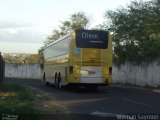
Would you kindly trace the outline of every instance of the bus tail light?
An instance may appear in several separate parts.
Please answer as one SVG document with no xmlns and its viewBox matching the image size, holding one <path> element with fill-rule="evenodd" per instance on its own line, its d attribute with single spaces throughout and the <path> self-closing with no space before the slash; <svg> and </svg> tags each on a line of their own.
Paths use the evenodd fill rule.
<svg viewBox="0 0 160 120">
<path fill-rule="evenodd" d="M 112 67 L 109 67 L 109 75 L 112 75 Z"/>
<path fill-rule="evenodd" d="M 73 74 L 73 66 L 70 66 L 69 69 L 69 73 L 72 74 Z"/>
</svg>

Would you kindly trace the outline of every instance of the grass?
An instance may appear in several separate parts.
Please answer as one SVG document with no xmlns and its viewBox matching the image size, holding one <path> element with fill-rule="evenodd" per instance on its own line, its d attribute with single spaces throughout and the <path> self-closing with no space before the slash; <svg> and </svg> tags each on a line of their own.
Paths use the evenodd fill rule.
<svg viewBox="0 0 160 120">
<path fill-rule="evenodd" d="M 32 104 L 33 98 L 29 92 L 24 88 L 20 86 L 16 85 L 4 85 L 0 90 L 0 113 L 11 113 L 16 114 L 31 113 L 35 113 L 36 111 L 32 108 Z"/>
<path fill-rule="evenodd" d="M 46 118 L 50 119 L 52 119 L 47 117 L 55 117 L 56 114 L 59 115 L 56 119 L 66 120 L 66 119 L 68 120 L 68 117 L 65 117 L 59 114 L 64 114 L 63 106 L 57 105 L 57 103 L 54 98 L 49 96 L 48 94 L 38 90 L 30 87 L 22 86 L 11 84 L 5 84 L 1 87 L 0 88 L 0 119 L 2 119 L 8 115 L 11 115 L 18 116 L 18 119 L 14 119 L 17 120 L 46 120 Z M 49 115 L 51 116 L 48 116 Z"/>
<path fill-rule="evenodd" d="M 31 91 L 21 86 L 8 84 L 4 84 L 0 89 L 0 115 L 3 120 L 4 118 L 2 117 L 6 117 L 8 115 L 19 115 L 17 116 L 21 119 L 27 120 L 28 119 L 33 120 L 38 119 L 39 115 L 38 117 L 39 110 L 35 108 L 34 107 L 34 103 L 35 99 Z"/>
</svg>

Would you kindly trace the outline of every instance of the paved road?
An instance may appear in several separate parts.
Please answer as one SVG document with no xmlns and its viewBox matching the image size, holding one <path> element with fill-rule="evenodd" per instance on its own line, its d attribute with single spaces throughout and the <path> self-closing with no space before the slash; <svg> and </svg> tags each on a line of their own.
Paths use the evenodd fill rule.
<svg viewBox="0 0 160 120">
<path fill-rule="evenodd" d="M 69 112 L 77 117 L 75 118 L 80 120 L 85 118 L 81 118 L 85 116 L 89 119 L 95 120 L 96 119 L 101 119 L 114 118 L 118 119 L 117 116 L 122 117 L 132 117 L 132 119 L 141 119 L 141 120 L 145 119 L 146 115 L 160 114 L 160 92 L 154 92 L 150 90 L 142 89 L 138 88 L 120 87 L 122 86 L 113 85 L 106 87 L 99 87 L 99 88 L 98 92 L 86 92 L 85 89 L 81 88 L 74 90 L 58 91 L 60 90 L 55 89 L 52 85 L 46 86 L 40 81 L 36 80 L 6 80 L 6 82 L 22 85 L 26 85 L 34 87 L 39 89 L 50 94 L 52 96 L 54 96 L 58 103 L 65 106 Z M 159 119 L 160 119 L 160 116 L 151 116 Z M 120 116 L 121 115 L 126 115 L 124 116 Z M 128 115 L 130 116 L 125 116 Z"/>
</svg>

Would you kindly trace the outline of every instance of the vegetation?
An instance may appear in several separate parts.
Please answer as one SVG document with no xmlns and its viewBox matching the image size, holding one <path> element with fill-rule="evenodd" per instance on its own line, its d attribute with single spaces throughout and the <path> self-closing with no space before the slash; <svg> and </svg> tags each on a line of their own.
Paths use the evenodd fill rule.
<svg viewBox="0 0 160 120">
<path fill-rule="evenodd" d="M 104 23 L 100 25 L 100 28 L 103 29 L 108 30 L 113 33 L 113 43 L 114 49 L 113 47 L 114 52 L 114 56 L 119 60 L 117 61 L 127 61 L 125 60 L 132 61 L 142 61 L 150 59 L 156 59 L 160 58 L 160 15 L 159 17 L 160 11 L 160 1 L 158 0 L 151 0 L 153 1 L 142 2 L 144 1 L 137 2 L 139 1 L 132 1 L 130 5 L 126 8 L 120 8 L 115 11 L 107 11 L 105 15 L 105 19 Z"/>
<path fill-rule="evenodd" d="M 114 59 L 115 61 L 119 61 L 121 63 L 127 61 L 135 62 L 139 62 L 151 60 L 156 60 L 160 58 L 160 15 L 159 17 L 160 11 L 160 1 L 158 0 L 154 0 L 150 1 L 132 1 L 130 5 L 124 8 L 118 8 L 117 10 L 113 11 L 106 11 L 104 18 L 104 22 L 97 27 L 97 29 L 101 29 L 110 31 L 112 33 L 113 41 L 113 53 Z M 46 45 L 62 36 L 66 34 L 70 31 L 79 28 L 87 28 L 89 21 L 86 15 L 82 12 L 72 14 L 68 20 L 61 22 L 63 24 L 59 26 L 59 29 L 54 29 L 52 35 L 48 37 L 49 38 L 45 41 L 45 45 Z"/>
<path fill-rule="evenodd" d="M 4 53 L 3 58 L 5 61 L 5 63 L 18 63 L 25 64 L 29 63 L 32 64 L 39 63 L 40 59 L 40 54 L 5 54 Z"/>
<path fill-rule="evenodd" d="M 33 108 L 33 102 L 34 98 L 32 97 L 31 93 L 24 88 L 17 85 L 4 85 L 0 90 L 0 113 L 4 115 L 1 117 L 6 117 L 4 116 L 8 114 L 12 115 L 27 114 L 25 115 L 30 114 L 37 114 L 38 112 L 37 110 Z"/>
<path fill-rule="evenodd" d="M 2 86 L 0 86 L 0 118 L 4 119 L 8 119 L 5 117 L 11 117 L 16 120 L 39 120 L 54 119 L 69 120 L 69 118 L 67 116 L 63 115 L 59 115 L 58 114 L 63 114 L 67 111 L 64 111 L 64 108 L 61 108 L 59 104 L 55 101 L 55 99 L 46 93 L 39 91 L 38 90 L 33 88 L 10 84 L 6 84 Z M 54 115 L 56 114 L 58 115 L 57 116 Z M 12 119 L 11 118 L 7 118 L 10 119 Z"/>
<path fill-rule="evenodd" d="M 85 14 L 84 12 L 77 12 L 79 13 L 75 13 L 71 15 L 68 19 L 69 20 L 62 21 L 61 24 L 58 29 L 54 29 L 52 32 L 52 33 L 47 39 L 44 43 L 46 45 L 47 45 L 52 42 L 65 35 L 71 31 L 77 29 L 83 29 L 87 28 L 87 27 L 89 24 L 89 20 Z"/>
<path fill-rule="evenodd" d="M 118 8 L 117 10 L 113 11 L 106 11 L 104 18 L 104 22 L 97 27 L 97 29 L 101 29 L 106 30 L 112 33 L 113 43 L 113 52 L 114 60 L 119 62 L 121 63 L 127 61 L 136 62 L 134 61 L 139 62 L 149 60 L 156 60 L 160 58 L 160 15 L 159 17 L 160 11 L 160 1 L 158 0 L 154 0 L 150 1 L 132 1 L 130 5 L 124 8 Z M 47 45 L 52 42 L 65 35 L 71 31 L 77 29 L 87 29 L 89 26 L 89 20 L 87 16 L 86 16 L 84 12 L 79 12 L 71 15 L 68 19 L 61 22 L 61 25 L 57 28 L 59 29 L 53 29 L 52 33 L 47 39 L 44 43 L 44 45 Z M 34 55 L 27 56 L 17 55 L 3 55 L 5 62 L 14 63 L 42 63 L 43 61 L 43 53 L 42 55 L 43 46 L 39 51 L 39 53 Z"/>
</svg>

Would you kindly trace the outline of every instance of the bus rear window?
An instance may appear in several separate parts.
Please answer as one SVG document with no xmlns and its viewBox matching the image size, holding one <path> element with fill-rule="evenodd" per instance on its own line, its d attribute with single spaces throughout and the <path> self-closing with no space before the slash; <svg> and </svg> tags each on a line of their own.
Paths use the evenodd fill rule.
<svg viewBox="0 0 160 120">
<path fill-rule="evenodd" d="M 79 48 L 93 48 L 106 49 L 108 46 L 108 33 L 107 31 L 103 31 L 89 30 L 78 30 L 74 31 L 76 32 L 76 39 L 75 37 L 76 41 L 76 46 Z"/>
</svg>

